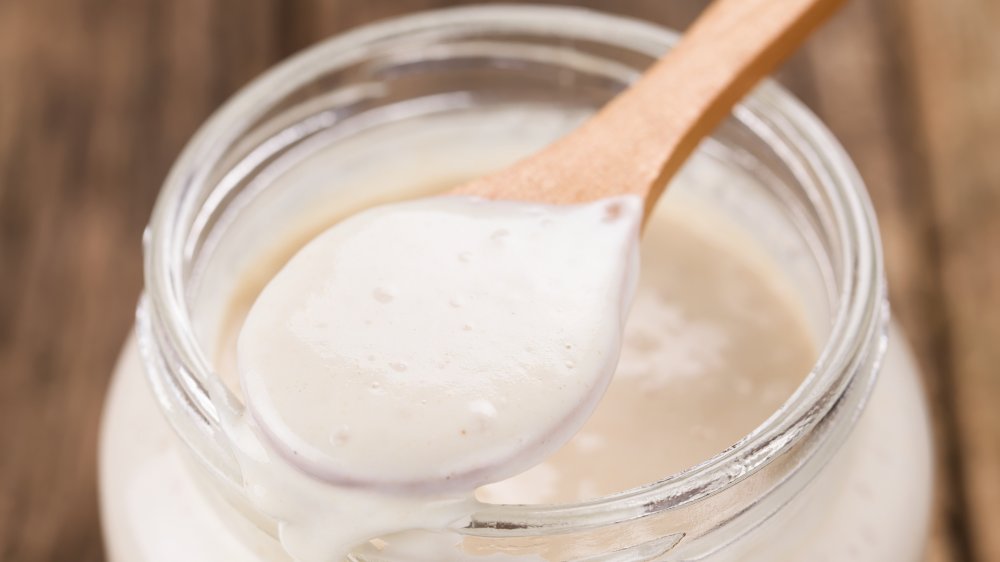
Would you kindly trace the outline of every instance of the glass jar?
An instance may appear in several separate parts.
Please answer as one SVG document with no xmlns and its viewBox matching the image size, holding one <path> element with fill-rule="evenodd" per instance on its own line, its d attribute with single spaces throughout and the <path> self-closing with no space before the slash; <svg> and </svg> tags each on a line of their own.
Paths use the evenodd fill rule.
<svg viewBox="0 0 1000 562">
<path fill-rule="evenodd" d="M 235 96 L 201 128 L 178 159 L 164 185 L 145 236 L 145 291 L 138 310 L 136 336 L 125 345 L 107 401 L 101 443 L 101 503 L 107 547 L 112 562 L 288 560 L 275 541 L 276 524 L 251 508 L 219 417 L 240 410 L 240 399 L 220 380 L 214 355 L 226 321 L 225 306 L 255 261 L 272 252 L 277 238 L 306 237 L 334 220 L 324 208 L 359 209 L 390 199 L 429 192 L 506 165 L 565 133 L 622 89 L 678 38 L 675 33 L 637 21 L 572 8 L 492 6 L 433 11 L 374 24 L 323 42 L 269 71 Z M 662 204 L 679 192 L 705 202 L 745 229 L 779 266 L 804 306 L 823 351 L 797 391 L 776 413 L 734 445 L 699 464 L 633 490 L 573 505 L 485 505 L 461 526 L 414 531 L 416 542 L 460 541 L 459 551 L 392 553 L 365 546 L 352 555 L 357 560 L 473 560 L 499 553 L 516 560 L 918 560 L 922 553 L 930 499 L 929 425 L 914 364 L 903 341 L 889 323 L 880 245 L 874 217 L 861 180 L 843 150 L 812 114 L 778 86 L 766 82 L 742 103 L 693 158 L 703 163 L 684 172 Z"/>
</svg>

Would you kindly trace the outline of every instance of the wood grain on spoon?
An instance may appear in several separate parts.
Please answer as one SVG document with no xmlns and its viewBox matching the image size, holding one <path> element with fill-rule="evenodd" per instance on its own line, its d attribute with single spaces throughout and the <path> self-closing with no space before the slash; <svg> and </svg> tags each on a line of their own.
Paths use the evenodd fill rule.
<svg viewBox="0 0 1000 562">
<path fill-rule="evenodd" d="M 581 127 L 539 152 L 506 169 L 461 186 L 452 192 L 490 198 L 561 204 L 585 202 L 620 194 L 635 194 L 644 198 L 647 216 L 667 184 L 702 139 L 711 133 L 743 96 L 792 52 L 841 4 L 843 0 L 716 0 L 694 23 L 677 45 L 628 89 L 619 95 Z"/>
</svg>

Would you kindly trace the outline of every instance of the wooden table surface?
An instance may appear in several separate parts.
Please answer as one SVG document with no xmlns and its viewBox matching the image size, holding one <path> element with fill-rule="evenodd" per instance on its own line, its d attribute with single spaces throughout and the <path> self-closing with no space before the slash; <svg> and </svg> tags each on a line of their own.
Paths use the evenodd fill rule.
<svg viewBox="0 0 1000 562">
<path fill-rule="evenodd" d="M 165 171 L 193 131 L 233 91 L 276 61 L 326 36 L 375 19 L 455 3 L 438 0 L 0 0 L 0 562 L 103 560 L 95 488 L 95 450 L 102 399 L 119 347 L 129 328 L 141 283 L 140 236 Z M 856 161 L 871 190 L 881 222 L 895 314 L 911 339 L 922 367 L 935 420 L 938 497 L 928 561 L 1000 561 L 1000 201 L 1000 2 L 993 0 L 855 0 L 779 72 L 779 78 L 827 122 Z M 683 29 L 704 3 L 700 1 L 610 0 L 577 3 Z"/>
</svg>

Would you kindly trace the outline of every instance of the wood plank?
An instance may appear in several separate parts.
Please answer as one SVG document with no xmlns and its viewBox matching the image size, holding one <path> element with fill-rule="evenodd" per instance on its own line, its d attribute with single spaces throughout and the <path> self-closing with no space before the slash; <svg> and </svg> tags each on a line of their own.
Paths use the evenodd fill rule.
<svg viewBox="0 0 1000 562">
<path fill-rule="evenodd" d="M 904 27 L 907 43 L 904 55 L 917 106 L 927 158 L 926 172 L 932 189 L 929 198 L 933 205 L 940 235 L 940 277 L 944 295 L 945 318 L 950 331 L 947 384 L 952 385 L 959 433 L 955 443 L 955 463 L 967 483 L 964 500 L 968 507 L 969 555 L 974 560 L 1000 560 L 1000 534 L 996 533 L 1000 512 L 1000 409 L 996 404 L 1000 389 L 1000 225 L 1000 103 L 1000 4 L 991 0 L 962 0 L 944 3 L 927 0 L 895 0 L 891 6 Z"/>
<path fill-rule="evenodd" d="M 0 418 L 0 560 L 58 560 L 87 562 L 102 559 L 95 486 L 97 427 L 103 395 L 118 349 L 130 324 L 141 281 L 140 238 L 159 184 L 183 142 L 225 96 L 273 61 L 272 2 L 30 0 L 0 4 L 0 235 Z"/>
</svg>

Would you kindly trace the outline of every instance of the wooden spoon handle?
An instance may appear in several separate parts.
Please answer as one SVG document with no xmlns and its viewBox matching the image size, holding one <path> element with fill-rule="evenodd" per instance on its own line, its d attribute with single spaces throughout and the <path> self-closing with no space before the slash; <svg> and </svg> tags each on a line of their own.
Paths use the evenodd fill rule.
<svg viewBox="0 0 1000 562">
<path fill-rule="evenodd" d="M 703 138 L 713 130 L 746 93 L 792 52 L 841 4 L 843 0 L 716 0 L 696 21 L 678 44 L 630 87 L 579 128 L 553 144 L 509 168 L 460 187 L 454 192 L 498 199 L 522 200 L 556 204 L 584 202 L 621 194 L 636 194 L 645 198 L 647 215 L 669 180 Z"/>
</svg>

